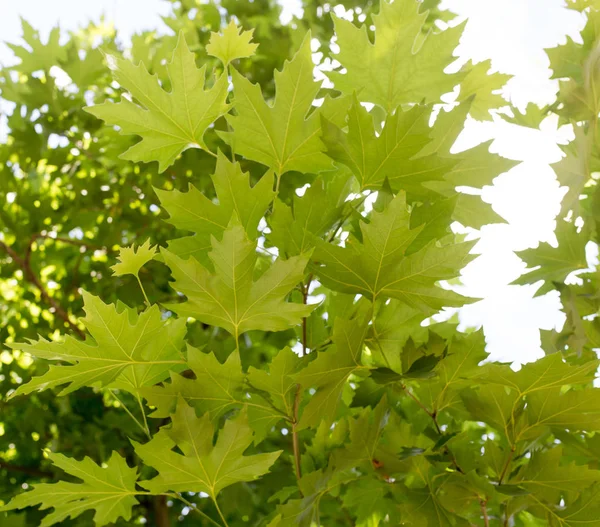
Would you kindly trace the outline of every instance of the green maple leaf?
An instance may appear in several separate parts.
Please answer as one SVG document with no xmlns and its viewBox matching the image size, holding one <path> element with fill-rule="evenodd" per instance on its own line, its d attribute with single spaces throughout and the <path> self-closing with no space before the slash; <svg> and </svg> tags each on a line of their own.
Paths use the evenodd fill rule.
<svg viewBox="0 0 600 527">
<path fill-rule="evenodd" d="M 393 299 L 388 303 L 381 305 L 371 326 L 366 342 L 370 349 L 376 364 L 393 370 L 400 374 L 403 373 L 402 356 L 402 351 L 409 338 L 416 344 L 421 344 L 427 341 L 428 329 L 421 326 L 424 316 L 421 311 L 413 308 L 397 300 Z"/>
<path fill-rule="evenodd" d="M 413 458 L 414 477 L 410 488 L 402 488 L 392 489 L 399 499 L 401 492 L 404 496 L 401 506 L 401 517 L 407 525 L 418 527 L 470 527 L 470 522 L 456 515 L 449 510 L 445 508 L 439 496 L 444 486 L 448 480 L 448 476 L 441 477 L 423 456 Z"/>
<path fill-rule="evenodd" d="M 564 386 L 576 384 L 585 384 L 592 381 L 596 372 L 599 361 L 591 361 L 578 365 L 572 366 L 565 362 L 560 353 L 554 353 L 536 361 L 525 365 L 518 372 L 514 372 L 509 365 L 487 364 L 481 367 L 476 377 L 486 383 L 500 384 L 516 390 L 522 397 L 533 393 L 548 390 L 559 390 Z"/>
<path fill-rule="evenodd" d="M 278 352 L 269 365 L 269 372 L 252 367 L 248 369 L 248 382 L 255 389 L 266 393 L 276 408 L 291 418 L 293 417 L 293 401 L 297 384 L 293 376 L 297 373 L 303 362 L 288 346 Z"/>
<path fill-rule="evenodd" d="M 187 296 L 187 302 L 167 306 L 183 317 L 192 317 L 205 323 L 224 328 L 236 338 L 243 332 L 253 329 L 268 331 L 281 331 L 301 322 L 302 317 L 308 316 L 313 307 L 284 301 L 286 296 L 302 279 L 308 256 L 299 256 L 284 260 L 279 259 L 254 282 L 253 275 L 257 258 L 256 244 L 249 241 L 242 226 L 234 221 L 224 233 L 221 241 L 212 238 L 212 251 L 208 254 L 215 270 L 215 275 L 193 258 L 185 260 L 166 250 L 161 252 L 175 279 L 174 288 Z"/>
<path fill-rule="evenodd" d="M 161 173 L 187 148 L 199 148 L 207 150 L 203 137 L 208 127 L 218 118 L 227 112 L 229 108 L 225 101 L 227 94 L 227 78 L 222 74 L 211 89 L 205 90 L 206 65 L 199 69 L 195 65 L 195 54 L 190 51 L 181 31 L 172 59 L 167 68 L 172 88 L 170 92 L 165 91 L 141 62 L 137 66 L 129 61 L 108 55 L 108 61 L 115 79 L 139 104 L 124 98 L 118 103 L 107 102 L 101 105 L 85 108 L 88 112 L 110 124 L 119 126 L 123 134 L 139 135 L 143 139 L 121 155 L 123 159 L 146 162 L 157 161 Z"/>
<path fill-rule="evenodd" d="M 448 349 L 447 356 L 438 363 L 435 370 L 437 375 L 435 379 L 420 381 L 420 385 L 415 391 L 422 402 L 427 405 L 431 412 L 438 413 L 448 408 L 455 407 L 460 401 L 460 393 L 465 384 L 471 382 L 469 378 L 477 371 L 479 363 L 487 357 L 485 350 L 485 340 L 481 331 L 465 336 L 458 336 L 452 340 Z"/>
<path fill-rule="evenodd" d="M 188 193 L 183 193 L 177 190 L 167 191 L 155 189 L 162 206 L 169 214 L 169 222 L 179 229 L 191 231 L 194 235 L 168 241 L 168 247 L 171 252 L 182 258 L 192 256 L 205 265 L 211 266 L 207 254 L 211 247 L 211 236 L 220 239 L 233 214 L 236 214 L 250 239 L 256 239 L 258 224 L 275 195 L 273 188 L 274 177 L 271 172 L 265 175 L 251 188 L 249 174 L 243 172 L 239 163 L 229 161 L 223 153 L 218 151 L 215 173 L 211 176 L 218 200 L 218 204 L 214 203 L 195 187 L 190 184 Z"/>
<path fill-rule="evenodd" d="M 253 84 L 235 70 L 232 70 L 234 93 L 235 115 L 228 115 L 227 119 L 235 131 L 220 134 L 237 152 L 247 158 L 266 165 L 275 171 L 278 178 L 287 171 L 294 171 L 315 173 L 333 168 L 330 160 L 323 152 L 324 148 L 320 138 L 320 110 L 316 110 L 311 106 L 320 88 L 320 83 L 314 81 L 310 44 L 310 34 L 307 34 L 294 58 L 285 64 L 283 70 L 275 73 L 276 96 L 272 107 L 265 101 L 257 84 Z"/>
<path fill-rule="evenodd" d="M 139 270 L 147 263 L 153 259 L 157 251 L 156 246 L 150 248 L 150 241 L 148 240 L 136 248 L 135 246 L 120 248 L 118 258 L 119 262 L 111 267 L 115 276 L 122 276 L 127 274 L 131 274 L 137 277 L 139 276 Z"/>
<path fill-rule="evenodd" d="M 518 253 L 528 266 L 529 270 L 512 283 L 517 285 L 530 284 L 544 279 L 544 284 L 536 291 L 536 295 L 544 294 L 554 288 L 552 282 L 563 282 L 571 272 L 587 268 L 585 248 L 587 238 L 578 233 L 576 225 L 558 219 L 555 233 L 558 243 L 558 249 L 544 243 L 535 249 L 528 249 Z"/>
<path fill-rule="evenodd" d="M 368 407 L 363 409 L 356 418 L 349 420 L 349 430 L 350 442 L 342 449 L 335 451 L 333 455 L 333 462 L 337 469 L 342 469 L 350 468 L 360 465 L 366 465 L 370 469 L 376 457 L 375 452 L 378 446 L 383 429 L 386 425 L 387 421 L 389 405 L 385 395 L 378 404 L 373 408 Z"/>
<path fill-rule="evenodd" d="M 346 248 L 316 240 L 316 250 L 312 258 L 318 263 L 315 270 L 323 284 L 336 291 L 361 294 L 374 301 L 379 297 L 395 298 L 428 314 L 445 306 L 462 305 L 467 299 L 453 292 L 442 289 L 435 285 L 437 281 L 453 278 L 470 259 L 469 252 L 473 243 L 465 243 L 437 246 L 433 240 L 424 248 L 408 257 L 405 253 L 422 228 L 410 229 L 410 216 L 406 206 L 405 194 L 401 192 L 389 204 L 383 212 L 373 212 L 370 224 L 361 223 L 363 244 L 353 239 L 346 243 Z"/>
<path fill-rule="evenodd" d="M 562 510 L 558 510 L 546 507 L 547 515 L 549 520 L 559 527 L 596 527 L 600 522 L 600 484 L 596 484 L 582 495 L 574 504 Z"/>
<path fill-rule="evenodd" d="M 398 109 L 395 114 L 388 116 L 383 131 L 377 135 L 372 117 L 354 96 L 348 116 L 348 133 L 344 133 L 341 128 L 322 117 L 323 141 L 327 147 L 327 154 L 333 159 L 349 167 L 359 182 L 361 189 L 376 189 L 382 186 L 386 178 L 393 189 L 418 190 L 422 183 L 433 180 L 442 180 L 445 173 L 451 170 L 456 162 L 450 158 L 444 159 L 434 155 L 414 158 L 431 140 L 429 135 L 431 130 L 428 123 L 430 112 L 430 107 L 417 105 L 406 111 Z"/>
<path fill-rule="evenodd" d="M 489 152 L 492 140 L 486 141 L 473 148 L 457 153 L 450 153 L 452 148 L 463 129 L 465 120 L 474 101 L 468 99 L 452 110 L 446 111 L 442 110 L 438 115 L 430 132 L 431 142 L 426 145 L 416 157 L 427 156 L 435 154 L 441 157 L 450 158 L 454 161 L 454 167 L 445 174 L 444 179 L 453 188 L 457 186 L 468 186 L 476 188 L 481 188 L 487 185 L 492 185 L 494 178 L 516 166 L 517 162 Z M 429 182 L 430 185 L 437 182 Z"/>
<path fill-rule="evenodd" d="M 206 492 L 214 501 L 221 490 L 235 483 L 254 480 L 267 473 L 282 451 L 244 456 L 244 451 L 251 445 L 253 433 L 248 425 L 246 413 L 242 412 L 235 420 L 227 420 L 216 441 L 213 446 L 214 429 L 209 416 L 196 417 L 195 410 L 180 398 L 176 411 L 172 416 L 172 426 L 168 428 L 163 427 L 147 444 L 133 443 L 136 452 L 146 464 L 155 468 L 160 474 L 151 480 L 139 483 L 153 493 L 163 493 L 168 491 L 185 492 Z M 183 455 L 172 450 L 176 445 Z"/>
<path fill-rule="evenodd" d="M 359 479 L 349 484 L 342 498 L 344 506 L 356 516 L 356 527 L 377 527 L 385 521 L 386 517 L 393 518 L 394 504 L 386 495 L 388 494 L 388 484 L 379 479 L 372 478 L 370 479 Z"/>
<path fill-rule="evenodd" d="M 563 394 L 559 389 L 542 391 L 530 394 L 527 398 L 527 421 L 517 438 L 524 440 L 535 437 L 548 428 L 555 427 L 572 431 L 595 431 L 600 430 L 600 389 L 588 389 L 580 390 L 570 390 Z"/>
<path fill-rule="evenodd" d="M 309 427 L 317 428 L 322 420 L 329 424 L 333 422 L 341 397 L 343 388 L 349 376 L 354 372 L 364 368 L 361 362 L 363 343 L 367 329 L 366 321 L 356 320 L 345 320 L 337 318 L 334 324 L 332 340 L 334 344 L 328 350 L 318 353 L 317 357 L 309 365 L 294 376 L 294 380 L 301 385 L 303 389 L 316 388 L 316 392 L 310 399 L 303 411 L 298 426 L 299 430 Z"/>
<path fill-rule="evenodd" d="M 281 513 L 269 525 L 269 527 L 286 527 L 292 525 L 300 527 L 312 527 L 319 519 L 319 506 L 322 498 L 342 485 L 354 480 L 357 476 L 348 471 L 337 471 L 329 466 L 326 470 L 317 470 L 304 475 L 298 482 L 303 498 L 290 500 L 277 510 Z"/>
<path fill-rule="evenodd" d="M 563 456 L 563 449 L 559 446 L 542 452 L 534 452 L 530 460 L 524 469 L 520 471 L 514 482 L 507 482 L 516 484 L 528 490 L 538 498 L 542 499 L 548 503 L 558 504 L 562 496 L 568 496 L 568 502 L 574 501 L 580 491 L 589 487 L 600 480 L 600 471 L 590 469 L 584 465 L 569 464 L 561 463 Z"/>
<path fill-rule="evenodd" d="M 104 386 L 115 381 L 129 391 L 135 391 L 145 385 L 150 385 L 163 380 L 171 369 L 181 369 L 185 363 L 180 353 L 186 331 L 185 320 L 163 321 L 158 306 L 154 306 L 138 315 L 132 310 L 120 309 L 112 304 L 104 304 L 99 298 L 83 292 L 85 316 L 83 322 L 92 337 L 84 342 L 68 335 L 61 341 L 48 341 L 44 339 L 11 345 L 15 349 L 24 351 L 38 358 L 63 361 L 70 364 L 58 366 L 51 366 L 47 373 L 32 380 L 15 391 L 13 396 L 30 393 L 35 390 L 43 390 L 61 385 L 68 384 L 60 393 L 64 395 L 84 386 L 100 385 Z"/>
<path fill-rule="evenodd" d="M 293 256 L 305 253 L 314 248 L 314 236 L 321 237 L 327 232 L 338 222 L 345 205 L 345 199 L 349 192 L 349 174 L 342 172 L 334 175 L 330 174 L 325 177 L 319 176 L 301 198 L 294 194 L 290 207 L 280 200 L 275 201 L 272 214 L 270 218 L 270 224 L 272 232 L 268 239 L 286 256 Z"/>
<path fill-rule="evenodd" d="M 21 62 L 14 68 L 25 74 L 30 74 L 41 69 L 47 72 L 54 66 L 61 66 L 61 63 L 67 61 L 67 56 L 66 47 L 60 46 L 60 31 L 59 27 L 55 27 L 50 31 L 46 45 L 42 43 L 39 34 L 25 19 L 21 18 L 21 23 L 23 34 L 23 39 L 29 48 L 8 43 L 7 45 Z"/>
<path fill-rule="evenodd" d="M 413 0 L 397 0 L 393 3 L 383 0 L 380 4 L 380 12 L 372 17 L 375 28 L 375 43 L 370 42 L 366 24 L 359 29 L 351 22 L 333 16 L 337 42 L 341 50 L 335 58 L 348 70 L 345 74 L 334 72 L 328 74 L 337 89 L 345 93 L 359 92 L 360 100 L 374 103 L 391 113 L 403 103 L 438 102 L 441 95 L 452 90 L 464 74 L 445 74 L 444 69 L 455 60 L 451 53 L 458 44 L 463 25 L 439 33 L 423 34 L 421 30 L 428 14 L 419 12 L 420 4 Z"/>
<path fill-rule="evenodd" d="M 224 414 L 237 408 L 247 408 L 249 422 L 255 433 L 254 439 L 256 443 L 260 442 L 277 422 L 289 415 L 285 405 L 279 397 L 285 397 L 285 402 L 289 401 L 287 374 L 279 369 L 282 360 L 286 361 L 290 359 L 284 350 L 280 352 L 281 358 L 274 362 L 276 366 L 271 373 L 274 385 L 273 390 L 269 392 L 270 400 L 265 399 L 264 385 L 259 382 L 258 391 L 248 384 L 249 379 L 258 379 L 254 374 L 245 375 L 242 370 L 238 351 L 231 354 L 224 363 L 220 363 L 213 353 L 205 353 L 188 345 L 187 365 L 195 375 L 195 379 L 190 379 L 175 373 L 171 373 L 171 382 L 162 385 L 142 388 L 140 392 L 155 409 L 151 416 L 155 418 L 168 417 L 175 409 L 178 398 L 182 397 L 201 414 L 207 414 L 214 422 Z"/>
<path fill-rule="evenodd" d="M 254 30 L 245 31 L 232 20 L 231 20 L 228 26 L 223 31 L 221 35 L 212 31 L 206 50 L 207 54 L 219 58 L 225 67 L 234 60 L 253 56 L 259 45 L 251 42 Z"/>
<path fill-rule="evenodd" d="M 39 527 L 47 527 L 61 523 L 69 518 L 74 519 L 87 510 L 95 510 L 94 519 L 95 525 L 102 526 L 116 522 L 121 517 L 127 521 L 132 517 L 132 508 L 139 503 L 134 496 L 140 492 L 136 491 L 137 469 L 128 467 L 124 458 L 114 452 L 103 468 L 87 457 L 80 461 L 55 453 L 50 453 L 49 457 L 56 466 L 82 481 L 81 483 L 61 482 L 50 484 L 42 483 L 34 484 L 31 491 L 18 495 L 6 506 L 0 507 L 0 511 L 19 509 L 40 504 L 40 510 L 55 509 L 42 520 Z"/>
<path fill-rule="evenodd" d="M 467 72 L 460 86 L 460 93 L 457 99 L 459 101 L 464 101 L 474 96 L 473 102 L 470 107 L 470 115 L 475 119 L 483 121 L 486 120 L 491 120 L 490 109 L 494 109 L 508 104 L 499 93 L 494 93 L 501 89 L 512 76 L 499 73 L 487 74 L 491 67 L 491 60 L 486 60 L 473 65 L 468 63 L 463 69 Z"/>
</svg>

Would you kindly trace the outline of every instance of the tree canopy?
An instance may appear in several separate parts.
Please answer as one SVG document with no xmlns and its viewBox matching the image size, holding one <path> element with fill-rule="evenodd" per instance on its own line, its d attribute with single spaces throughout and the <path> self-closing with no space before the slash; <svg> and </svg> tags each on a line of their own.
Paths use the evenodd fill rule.
<svg viewBox="0 0 600 527">
<path fill-rule="evenodd" d="M 62 38 L 58 27 L 44 40 L 23 20 L 23 44 L 11 44 L 18 63 L 0 70 L 0 96 L 13 104 L 6 141 L 0 144 L 0 337 L 2 341 L 0 384 L 0 521 L 6 526 L 97 525 L 267 526 L 584 527 L 597 525 L 600 514 L 600 392 L 595 383 L 600 345 L 598 268 L 586 259 L 586 248 L 599 244 L 598 61 L 600 12 L 594 0 L 570 1 L 588 19 L 579 44 L 571 40 L 547 52 L 559 89 L 554 105 L 517 112 L 499 93 L 509 76 L 489 72 L 490 62 L 453 67 L 462 29 L 436 0 L 341 1 L 349 16 L 337 18 L 327 2 L 303 0 L 304 16 L 282 24 L 279 5 L 271 0 L 172 1 L 167 34 L 146 30 L 124 45 L 109 25 L 92 23 Z M 489 142 L 455 154 L 451 150 L 467 119 L 490 120 L 493 114 L 517 125 L 537 128 L 551 114 L 575 131 L 554 171 L 566 191 L 556 223 L 557 248 L 546 243 L 518 254 L 529 268 L 515 283 L 538 285 L 537 294 L 558 290 L 567 319 L 564 328 L 541 335 L 545 357 L 518 370 L 488 359 L 482 330 L 458 331 L 457 317 L 433 316 L 478 300 L 461 295 L 460 272 L 474 257 L 473 244 L 452 228 L 455 221 L 473 231 L 502 219 L 474 193 L 516 164 L 489 151 Z"/>
</svg>

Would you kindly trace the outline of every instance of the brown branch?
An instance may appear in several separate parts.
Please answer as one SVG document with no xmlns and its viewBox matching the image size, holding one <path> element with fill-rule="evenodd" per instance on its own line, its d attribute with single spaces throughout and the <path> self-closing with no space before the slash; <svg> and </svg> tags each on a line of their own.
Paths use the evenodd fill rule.
<svg viewBox="0 0 600 527">
<path fill-rule="evenodd" d="M 498 484 L 501 485 L 508 471 L 508 470 L 516 449 L 517 448 L 513 445 L 505 463 L 501 473 L 499 477 Z"/>
<path fill-rule="evenodd" d="M 33 467 L 29 467 L 11 464 L 0 460 L 0 469 L 3 469 L 16 472 L 20 472 L 31 476 L 43 478 L 53 478 L 53 473 L 46 471 L 41 470 Z"/>
<path fill-rule="evenodd" d="M 154 496 L 152 500 L 153 504 L 154 514 L 155 523 L 156 527 L 170 527 L 169 510 L 167 504 L 167 497 L 164 495 L 157 495 L 159 496 Z"/>
<path fill-rule="evenodd" d="M 21 257 L 9 246 L 0 240 L 0 248 L 4 250 L 23 271 L 25 279 L 35 286 L 39 291 L 42 299 L 54 309 L 55 314 L 59 316 L 80 338 L 85 339 L 85 334 L 70 317 L 68 313 L 60 306 L 52 296 L 50 296 L 42 283 L 33 271 L 30 265 L 31 244 L 36 237 L 33 236 L 27 249 L 25 259 Z"/>
<path fill-rule="evenodd" d="M 480 505 L 483 516 L 484 522 L 484 527 L 489 527 L 489 519 L 487 511 L 487 500 L 480 499 Z"/>
</svg>

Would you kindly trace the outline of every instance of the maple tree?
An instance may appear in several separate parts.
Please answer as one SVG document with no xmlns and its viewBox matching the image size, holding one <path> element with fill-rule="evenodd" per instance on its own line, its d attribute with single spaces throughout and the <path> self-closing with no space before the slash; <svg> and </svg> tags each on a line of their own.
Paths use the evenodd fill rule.
<svg viewBox="0 0 600 527">
<path fill-rule="evenodd" d="M 9 206 L 2 213 L 3 342 L 3 420 L 0 437 L 4 525 L 217 525 L 314 526 L 593 526 L 600 516 L 600 391 L 594 385 L 600 345 L 598 271 L 589 269 L 584 249 L 598 237 L 596 57 L 599 14 L 593 1 L 571 2 L 589 18 L 580 45 L 571 41 L 548 52 L 560 88 L 555 105 L 504 115 L 508 121 L 536 127 L 549 112 L 575 127 L 575 138 L 555 170 L 567 192 L 557 222 L 557 248 L 545 245 L 519 253 L 529 269 L 517 282 L 539 284 L 538 294 L 558 289 L 568 319 L 562 331 L 542 335 L 546 357 L 515 371 L 508 364 L 488 362 L 482 331 L 458 331 L 456 318 L 432 317 L 443 309 L 475 301 L 453 287 L 472 255 L 473 244 L 451 230 L 453 221 L 474 229 L 501 219 L 478 197 L 456 188 L 480 189 L 515 163 L 489 152 L 486 143 L 458 153 L 450 152 L 467 118 L 486 119 L 506 103 L 498 93 L 508 76 L 488 73 L 487 61 L 447 74 L 463 25 L 438 23 L 452 18 L 433 1 L 344 2 L 361 21 L 324 17 L 321 2 L 305 2 L 305 18 L 284 26 L 271 2 L 222 0 L 219 4 L 183 1 L 166 20 L 173 32 L 161 38 L 150 32 L 135 36 L 126 59 L 109 29 L 91 25 L 62 46 L 56 29 L 45 44 L 25 21 L 22 26 L 27 47 L 12 46 L 20 63 L 1 74 L 2 97 L 15 102 L 7 144 L 0 145 L 1 191 Z M 319 44 L 324 57 L 319 73 L 331 82 L 316 81 L 312 46 Z M 59 87 L 51 69 L 56 66 L 69 75 L 71 85 Z M 442 105 L 442 96 L 456 90 L 455 102 Z"/>
</svg>

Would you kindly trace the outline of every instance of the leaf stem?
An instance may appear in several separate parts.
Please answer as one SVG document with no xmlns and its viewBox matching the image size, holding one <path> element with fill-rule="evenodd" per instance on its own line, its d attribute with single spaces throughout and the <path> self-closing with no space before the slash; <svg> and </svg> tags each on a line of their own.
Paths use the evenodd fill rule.
<svg viewBox="0 0 600 527">
<path fill-rule="evenodd" d="M 147 435 L 148 439 L 152 439 L 146 425 L 145 428 L 140 422 L 114 392 L 112 389 L 108 389 L 108 393 L 110 393 L 120 405 L 132 419 L 145 434 Z"/>
<path fill-rule="evenodd" d="M 200 509 L 198 508 L 196 504 L 189 501 L 182 496 L 176 493 L 172 494 L 164 494 L 167 496 L 172 497 L 181 501 L 185 504 L 191 509 L 198 513 L 202 517 L 207 520 L 212 524 L 218 527 L 223 527 L 219 523 L 214 520 Z"/>
<path fill-rule="evenodd" d="M 140 409 L 141 413 L 143 417 L 143 421 L 146 433 L 149 439 L 151 436 L 149 429 L 147 420 L 142 401 L 141 397 L 138 391 L 137 393 L 136 391 L 136 395 Z"/>
<path fill-rule="evenodd" d="M 136 273 L 136 277 L 141 290 L 144 297 L 146 303 L 148 307 L 151 307 L 151 304 L 146 293 L 140 278 L 138 273 L 137 275 Z"/>
<path fill-rule="evenodd" d="M 224 527 L 229 527 L 229 526 L 220 508 L 216 499 L 216 497 L 213 497 L 213 501 L 216 509 L 223 523 Z"/>
</svg>

